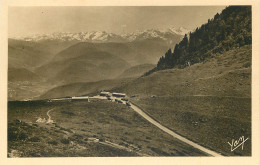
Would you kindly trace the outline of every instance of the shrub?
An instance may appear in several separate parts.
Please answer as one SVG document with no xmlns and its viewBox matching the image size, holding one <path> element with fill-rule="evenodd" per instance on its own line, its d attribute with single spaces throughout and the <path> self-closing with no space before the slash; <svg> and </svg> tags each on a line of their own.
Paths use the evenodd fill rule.
<svg viewBox="0 0 260 165">
<path fill-rule="evenodd" d="M 61 111 L 61 113 L 71 116 L 75 116 L 76 114 L 72 112 L 66 111 L 62 110 L 64 111 Z"/>
<path fill-rule="evenodd" d="M 31 138 L 27 141 L 35 142 L 39 142 L 40 140 L 41 139 L 37 137 L 33 137 Z"/>
<path fill-rule="evenodd" d="M 251 67 L 251 62 L 248 62 L 244 64 L 243 63 L 243 67 L 247 68 Z"/>
<path fill-rule="evenodd" d="M 71 142 L 69 141 L 71 140 L 67 139 L 64 138 L 60 140 L 61 142 L 61 143 L 65 144 L 69 144 Z"/>
<path fill-rule="evenodd" d="M 146 137 L 147 140 L 151 140 L 151 137 Z"/>
<path fill-rule="evenodd" d="M 29 137 L 28 136 L 26 133 L 22 132 L 23 133 L 19 134 L 19 138 L 17 139 L 21 140 L 25 140 Z"/>
<path fill-rule="evenodd" d="M 48 141 L 48 144 L 57 145 L 58 145 L 58 142 L 54 140 L 50 141 Z"/>
</svg>

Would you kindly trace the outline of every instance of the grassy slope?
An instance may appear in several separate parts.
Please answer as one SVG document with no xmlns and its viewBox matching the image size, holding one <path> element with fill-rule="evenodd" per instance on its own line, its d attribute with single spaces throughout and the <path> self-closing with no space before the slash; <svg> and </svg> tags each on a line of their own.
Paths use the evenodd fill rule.
<svg viewBox="0 0 260 165">
<path fill-rule="evenodd" d="M 153 99 L 149 98 L 144 98 L 132 101 L 138 105 L 154 118 L 164 125 L 174 130 L 185 137 L 202 145 L 225 155 L 240 155 L 247 156 L 251 155 L 251 142 L 250 140 L 246 142 L 243 150 L 239 148 L 233 152 L 230 151 L 230 147 L 227 142 L 231 143 L 232 139 L 237 139 L 241 136 L 249 137 L 251 139 L 251 98 L 235 98 L 213 97 L 191 97 L 158 97 Z"/>
<path fill-rule="evenodd" d="M 23 122 L 19 122 L 15 121 L 8 124 L 9 130 L 9 141 L 8 156 L 11 157 L 69 157 L 100 156 L 138 156 L 133 152 L 131 152 L 120 149 L 115 148 L 97 143 L 90 143 L 83 139 L 81 135 L 77 134 L 72 135 L 68 137 L 64 131 L 65 129 L 59 126 L 53 127 L 50 126 L 46 127 L 41 127 L 33 125 Z"/>
<path fill-rule="evenodd" d="M 140 117 L 128 107 L 124 105 L 110 102 L 107 100 L 91 100 L 91 102 L 80 101 L 72 102 L 54 102 L 50 103 L 42 101 L 26 102 L 9 102 L 8 107 L 9 136 L 8 147 L 8 151 L 16 150 L 22 156 L 28 157 L 29 156 L 136 156 L 137 152 L 142 155 L 161 156 L 170 156 L 199 155 L 203 156 L 204 154 L 197 150 L 173 138 L 152 125 Z M 104 141 L 109 141 L 120 145 L 132 150 L 134 152 L 119 151 L 118 149 L 107 147 L 102 147 L 100 143 L 88 143 L 85 138 L 95 137 Z M 53 109 L 50 114 L 56 125 L 49 125 L 39 124 L 36 126 L 29 126 L 36 121 L 38 117 L 47 118 L 46 113 L 49 109 Z M 26 123 L 15 124 L 15 119 L 21 120 Z M 62 139 L 69 140 L 68 144 L 63 144 Z M 25 128 L 22 126 L 28 124 Z"/>
<path fill-rule="evenodd" d="M 156 72 L 148 76 L 142 77 L 135 80 L 121 87 L 115 88 L 116 92 L 117 91 L 125 92 L 130 95 L 134 94 L 138 94 L 142 96 L 149 96 L 153 95 L 164 96 L 176 96 L 199 95 L 207 95 L 230 96 L 250 97 L 251 95 L 251 46 L 246 46 L 241 48 L 232 50 L 224 53 L 225 54 L 218 54 L 204 63 L 199 63 L 183 69 L 170 69 Z"/>
<path fill-rule="evenodd" d="M 244 150 L 238 149 L 234 152 L 230 152 L 230 147 L 227 143 L 233 139 L 237 139 L 241 136 L 247 136 L 251 139 L 251 46 L 246 46 L 241 48 L 229 51 L 222 54 L 217 54 L 214 58 L 210 59 L 204 63 L 199 63 L 183 69 L 172 69 L 156 72 L 146 77 L 142 77 L 113 90 L 119 92 L 124 92 L 130 95 L 134 95 L 139 96 L 131 100 L 138 105 L 152 116 L 163 124 L 192 140 L 227 155 L 251 155 L 251 145 L 249 141 L 245 145 Z M 152 94 L 157 97 L 151 98 Z"/>
</svg>

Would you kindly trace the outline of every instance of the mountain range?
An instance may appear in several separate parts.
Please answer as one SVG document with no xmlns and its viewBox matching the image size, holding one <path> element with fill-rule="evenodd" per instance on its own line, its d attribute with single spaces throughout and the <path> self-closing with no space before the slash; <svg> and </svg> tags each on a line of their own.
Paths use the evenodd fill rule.
<svg viewBox="0 0 260 165">
<path fill-rule="evenodd" d="M 140 31 L 141 30 L 132 33 L 120 34 L 109 33 L 104 31 L 81 32 L 75 33 L 66 32 L 62 33 L 44 34 L 37 34 L 29 36 L 23 37 L 14 37 L 14 39 L 27 41 L 40 42 L 48 40 L 70 41 L 91 42 L 128 42 L 153 38 L 160 38 L 164 40 L 172 40 L 173 36 L 177 35 L 181 37 L 185 34 L 189 32 L 189 30 L 185 28 L 181 27 L 179 28 L 157 29 L 151 29 Z"/>
<path fill-rule="evenodd" d="M 154 67 L 160 56 L 168 49 L 180 41 L 188 30 L 184 28 L 175 29 L 174 27 L 167 29 L 150 29 L 122 35 L 98 31 L 92 32 L 70 33 L 58 33 L 42 35 L 36 35 L 27 37 L 9 38 L 8 43 L 8 64 L 9 100 L 18 100 L 31 99 L 42 94 L 48 89 L 62 85 L 74 83 L 102 81 L 103 80 L 110 79 L 131 77 L 132 78 L 140 76 Z"/>
</svg>

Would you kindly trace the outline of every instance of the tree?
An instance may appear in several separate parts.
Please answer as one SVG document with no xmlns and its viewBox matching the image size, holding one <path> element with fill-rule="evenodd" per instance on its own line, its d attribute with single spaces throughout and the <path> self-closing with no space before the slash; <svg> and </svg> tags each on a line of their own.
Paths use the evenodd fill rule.
<svg viewBox="0 0 260 165">
<path fill-rule="evenodd" d="M 221 14 L 217 13 L 214 17 L 214 19 L 209 19 L 207 24 L 203 24 L 202 26 L 197 28 L 194 32 L 189 32 L 189 39 L 187 33 L 179 43 L 175 45 L 173 53 L 172 53 L 170 48 L 165 54 L 165 56 L 160 58 L 157 64 L 157 68 L 152 71 L 155 71 L 163 69 L 171 68 L 179 66 L 184 67 L 187 65 L 187 60 L 193 64 L 197 62 L 203 62 L 207 58 L 211 57 L 215 53 L 225 51 L 241 46 L 248 45 L 252 44 L 252 33 L 251 6 L 231 6 L 224 9 Z"/>
</svg>

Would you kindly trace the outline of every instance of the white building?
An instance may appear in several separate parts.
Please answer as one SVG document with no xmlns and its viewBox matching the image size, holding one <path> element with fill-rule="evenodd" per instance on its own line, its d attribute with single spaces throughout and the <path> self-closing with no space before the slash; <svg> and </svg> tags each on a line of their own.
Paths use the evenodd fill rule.
<svg viewBox="0 0 260 165">
<path fill-rule="evenodd" d="M 74 96 L 73 95 L 72 100 L 85 100 L 89 101 L 89 97 L 87 96 Z"/>
<path fill-rule="evenodd" d="M 110 92 L 108 92 L 102 91 L 100 94 L 100 96 L 109 96 Z"/>
<path fill-rule="evenodd" d="M 125 97 L 127 95 L 123 93 L 112 93 L 112 96 L 117 97 Z"/>
</svg>

